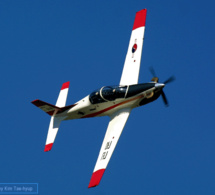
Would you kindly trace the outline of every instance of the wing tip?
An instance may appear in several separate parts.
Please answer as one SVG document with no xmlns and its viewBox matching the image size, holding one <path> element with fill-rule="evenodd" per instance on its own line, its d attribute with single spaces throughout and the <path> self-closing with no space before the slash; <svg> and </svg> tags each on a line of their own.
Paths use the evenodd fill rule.
<svg viewBox="0 0 215 195">
<path fill-rule="evenodd" d="M 101 169 L 99 170 L 98 170 L 94 172 L 93 173 L 89 184 L 88 188 L 97 187 L 95 186 L 99 185 L 100 182 L 103 175 L 105 171 L 105 169 Z"/>
<path fill-rule="evenodd" d="M 139 11 L 136 13 L 134 24 L 133 27 L 132 31 L 133 30 L 134 30 L 140 27 L 146 26 L 145 25 L 146 19 L 147 9 L 143 9 Z"/>
<path fill-rule="evenodd" d="M 45 152 L 47 152 L 51 150 L 53 145 L 53 143 L 52 143 L 45 145 L 44 153 Z"/>
</svg>

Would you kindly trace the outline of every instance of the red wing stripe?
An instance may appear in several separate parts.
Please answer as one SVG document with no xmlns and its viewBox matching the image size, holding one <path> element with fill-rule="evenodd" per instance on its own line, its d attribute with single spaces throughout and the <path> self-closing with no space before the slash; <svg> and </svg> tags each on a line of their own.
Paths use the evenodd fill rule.
<svg viewBox="0 0 215 195">
<path fill-rule="evenodd" d="M 92 175 L 88 188 L 95 187 L 98 185 L 99 185 L 101 179 L 105 171 L 105 169 L 101 169 L 99 170 L 98 170 L 92 174 Z"/>
<path fill-rule="evenodd" d="M 63 83 L 61 90 L 68 88 L 69 88 L 70 81 L 69 83 L 69 81 L 65 83 Z"/>
<path fill-rule="evenodd" d="M 140 27 L 141 27 L 145 26 L 146 16 L 147 10 L 145 9 L 142 10 L 136 13 L 135 19 L 133 27 L 132 31 L 133 30 L 134 30 Z"/>
<path fill-rule="evenodd" d="M 99 115 L 114 108 L 127 103 L 137 99 L 139 99 L 145 96 L 143 95 L 139 95 L 141 96 L 138 96 L 129 100 L 125 101 L 115 105 L 111 106 L 100 111 L 95 113 L 89 114 L 85 116 L 81 117 L 82 118 L 94 117 Z"/>
<path fill-rule="evenodd" d="M 45 152 L 47 152 L 51 150 L 53 145 L 53 143 L 52 143 L 45 145 L 44 153 Z"/>
</svg>

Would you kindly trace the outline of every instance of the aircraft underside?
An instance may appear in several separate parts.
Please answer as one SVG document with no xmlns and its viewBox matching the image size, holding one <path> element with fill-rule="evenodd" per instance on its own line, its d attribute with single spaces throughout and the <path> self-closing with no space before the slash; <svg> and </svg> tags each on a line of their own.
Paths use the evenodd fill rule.
<svg viewBox="0 0 215 195">
<path fill-rule="evenodd" d="M 140 66 L 145 29 L 146 15 L 147 10 L 144 9 L 136 13 L 125 61 L 119 85 L 115 86 L 106 86 L 94 91 L 90 94 L 73 105 L 66 106 L 66 103 L 70 81 L 63 84 L 59 95 L 56 104 L 53 105 L 37 99 L 31 102 L 36 106 L 51 116 L 49 128 L 44 151 L 47 152 L 51 150 L 61 123 L 63 120 L 67 120 L 84 118 L 104 116 L 108 115 L 111 118 L 105 135 L 91 179 L 88 188 L 97 186 L 100 182 L 115 148 L 132 109 L 139 106 L 142 106 L 155 100 L 161 95 L 165 104 L 168 105 L 166 97 L 163 91 L 165 84 L 174 80 L 172 76 L 163 83 L 159 83 L 154 70 L 151 71 L 154 76 L 151 81 L 152 82 L 138 84 Z"/>
</svg>

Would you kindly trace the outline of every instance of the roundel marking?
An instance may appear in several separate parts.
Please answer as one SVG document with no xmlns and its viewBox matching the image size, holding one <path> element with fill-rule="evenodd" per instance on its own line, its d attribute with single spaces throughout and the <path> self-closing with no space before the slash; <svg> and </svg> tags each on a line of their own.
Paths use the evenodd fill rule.
<svg viewBox="0 0 215 195">
<path fill-rule="evenodd" d="M 135 43 L 132 48 L 132 53 L 134 53 L 137 49 L 137 44 Z"/>
</svg>

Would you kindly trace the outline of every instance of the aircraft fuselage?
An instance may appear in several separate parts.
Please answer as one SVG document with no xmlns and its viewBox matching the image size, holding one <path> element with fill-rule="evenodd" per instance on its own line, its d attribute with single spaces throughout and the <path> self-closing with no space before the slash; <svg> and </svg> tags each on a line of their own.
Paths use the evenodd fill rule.
<svg viewBox="0 0 215 195">
<path fill-rule="evenodd" d="M 161 90 L 164 86 L 164 84 L 151 82 L 152 83 L 146 83 L 124 86 L 107 86 L 100 89 L 94 91 L 89 95 L 77 102 L 75 106 L 61 114 L 59 116 L 66 116 L 65 120 L 94 117 L 110 115 L 117 110 L 122 109 L 128 107 L 132 109 L 146 104 L 151 102 L 157 99 L 161 95 Z"/>
</svg>

